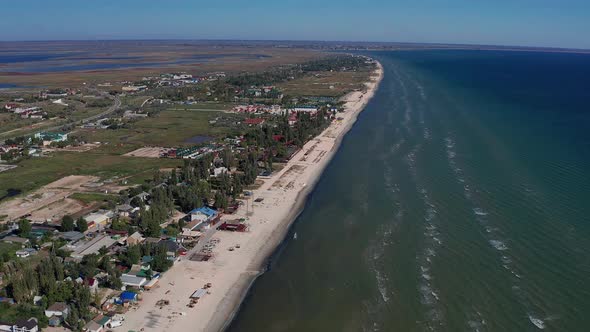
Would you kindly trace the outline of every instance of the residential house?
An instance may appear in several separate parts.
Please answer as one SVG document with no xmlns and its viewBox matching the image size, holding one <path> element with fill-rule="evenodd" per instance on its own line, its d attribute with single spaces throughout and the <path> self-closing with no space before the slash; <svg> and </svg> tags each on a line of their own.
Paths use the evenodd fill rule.
<svg viewBox="0 0 590 332">
<path fill-rule="evenodd" d="M 166 240 L 162 242 L 166 248 L 167 254 L 167 258 L 173 261 L 176 257 L 178 252 L 182 247 L 176 242 L 172 240 Z"/>
<path fill-rule="evenodd" d="M 24 248 L 24 249 L 16 251 L 16 256 L 20 258 L 26 258 L 31 256 L 37 254 L 37 250 L 36 250 L 33 248 Z"/>
<path fill-rule="evenodd" d="M 133 212 L 135 208 L 129 204 L 128 204 L 117 205 L 116 209 L 119 215 L 120 216 L 125 217 L 129 217 Z"/>
<path fill-rule="evenodd" d="M 137 245 L 143 242 L 145 239 L 140 232 L 136 232 L 132 234 L 127 238 L 127 245 Z"/>
<path fill-rule="evenodd" d="M 99 315 L 94 318 L 94 319 L 90 321 L 85 325 L 83 329 L 84 331 L 93 332 L 101 332 L 106 330 L 108 325 L 111 321 L 111 319 L 109 316 Z"/>
<path fill-rule="evenodd" d="M 69 313 L 69 307 L 63 302 L 56 302 L 45 310 L 45 314 L 50 320 L 50 326 L 59 326 L 68 317 Z M 54 317 L 53 322 L 54 325 L 51 324 Z"/>
<path fill-rule="evenodd" d="M 90 292 L 94 294 L 98 292 L 99 284 L 98 280 L 95 278 L 89 278 L 85 280 L 85 283 L 88 287 L 90 291 Z"/>
<path fill-rule="evenodd" d="M 16 321 L 14 325 L 12 327 L 12 331 L 15 332 L 35 332 L 39 331 L 38 322 L 36 318 L 30 318 L 27 320 L 20 320 Z"/>
<path fill-rule="evenodd" d="M 92 320 L 83 326 L 83 331 L 90 332 L 100 332 L 104 331 L 103 327 L 95 321 Z"/>
<path fill-rule="evenodd" d="M 5 322 L 0 322 L 0 331 L 5 332 L 12 332 L 13 326 L 13 324 Z"/>
<path fill-rule="evenodd" d="M 28 239 L 16 236 L 8 236 L 4 238 L 1 241 L 7 243 L 20 244 L 23 248 L 30 243 L 30 240 Z"/>
</svg>

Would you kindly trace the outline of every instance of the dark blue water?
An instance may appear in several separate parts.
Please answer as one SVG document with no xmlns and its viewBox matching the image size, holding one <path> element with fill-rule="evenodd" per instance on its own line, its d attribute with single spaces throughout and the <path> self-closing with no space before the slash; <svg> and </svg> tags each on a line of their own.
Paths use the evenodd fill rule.
<svg viewBox="0 0 590 332">
<path fill-rule="evenodd" d="M 229 331 L 588 331 L 590 302 L 590 94 L 590 55 L 574 54 L 476 51 L 411 51 L 371 53 L 385 66 L 385 77 L 377 93 L 346 138 L 295 224 L 298 240 L 290 240 L 273 262 L 271 270 L 258 280 Z"/>
</svg>

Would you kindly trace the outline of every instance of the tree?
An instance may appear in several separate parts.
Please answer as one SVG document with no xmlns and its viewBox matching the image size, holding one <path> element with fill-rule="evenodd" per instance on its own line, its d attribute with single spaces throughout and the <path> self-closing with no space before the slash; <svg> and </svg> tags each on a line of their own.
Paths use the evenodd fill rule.
<svg viewBox="0 0 590 332">
<path fill-rule="evenodd" d="M 168 259 L 167 256 L 167 249 L 165 245 L 161 244 L 161 245 L 156 246 L 151 265 L 153 270 L 160 272 L 164 272 L 170 268 L 173 264 L 173 262 Z"/>
<path fill-rule="evenodd" d="M 166 228 L 166 234 L 170 237 L 177 237 L 179 233 L 180 233 L 178 228 L 173 225 L 168 225 Z"/>
<path fill-rule="evenodd" d="M 78 231 L 83 233 L 87 231 L 88 229 L 88 224 L 86 220 L 84 218 L 80 217 L 77 221 L 76 224 Z"/>
<path fill-rule="evenodd" d="M 18 232 L 21 237 L 27 237 L 29 236 L 32 229 L 31 223 L 26 219 L 20 219 L 18 223 L 19 230 Z"/>
<path fill-rule="evenodd" d="M 122 259 L 122 260 L 126 265 L 130 266 L 138 263 L 141 257 L 141 251 L 139 246 L 137 245 L 131 245 L 133 246 L 129 246 L 127 250 Z"/>
<path fill-rule="evenodd" d="M 67 215 L 65 215 L 62 219 L 61 224 L 61 228 L 62 232 L 66 232 L 73 231 L 75 227 L 74 220 L 71 216 Z"/>
</svg>

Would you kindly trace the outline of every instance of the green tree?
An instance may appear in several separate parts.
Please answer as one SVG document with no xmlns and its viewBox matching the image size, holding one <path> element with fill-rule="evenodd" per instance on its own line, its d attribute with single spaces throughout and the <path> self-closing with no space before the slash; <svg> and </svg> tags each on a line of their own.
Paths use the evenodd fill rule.
<svg viewBox="0 0 590 332">
<path fill-rule="evenodd" d="M 18 232 L 21 237 L 29 237 L 32 229 L 31 223 L 26 219 L 21 219 L 20 221 L 19 219 L 18 225 L 19 229 Z"/>
<path fill-rule="evenodd" d="M 67 215 L 63 217 L 61 223 L 61 228 L 62 232 L 66 232 L 73 231 L 75 227 L 74 220 L 71 216 Z"/>
<path fill-rule="evenodd" d="M 173 225 L 168 225 L 166 228 L 166 235 L 168 235 L 170 237 L 177 237 L 179 233 L 180 233 L 178 228 Z"/>
<path fill-rule="evenodd" d="M 84 218 L 80 217 L 77 221 L 76 224 L 78 231 L 83 233 L 87 231 L 88 229 L 88 224 L 86 220 Z"/>
<path fill-rule="evenodd" d="M 137 264 L 141 258 L 141 251 L 140 246 L 136 245 L 133 245 L 129 246 L 122 259 L 124 263 L 128 266 L 130 266 L 134 264 Z"/>
<path fill-rule="evenodd" d="M 151 266 L 153 270 L 160 272 L 164 272 L 170 268 L 173 264 L 173 262 L 168 259 L 167 256 L 167 249 L 165 245 L 161 244 L 156 247 L 154 251 L 153 258 Z"/>
</svg>

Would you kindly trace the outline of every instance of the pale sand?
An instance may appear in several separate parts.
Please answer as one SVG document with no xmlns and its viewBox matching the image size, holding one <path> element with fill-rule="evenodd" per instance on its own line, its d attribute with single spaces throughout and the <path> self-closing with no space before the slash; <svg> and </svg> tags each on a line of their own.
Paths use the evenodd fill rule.
<svg viewBox="0 0 590 332">
<path fill-rule="evenodd" d="M 258 275 L 263 272 L 266 260 L 284 238 L 290 225 L 301 211 L 305 200 L 336 151 L 345 133 L 351 128 L 359 114 L 373 95 L 384 74 L 380 63 L 372 81 L 367 84 L 367 92 L 353 92 L 346 96 L 346 111 L 338 114 L 343 120 L 336 121 L 320 135 L 306 144 L 281 171 L 264 181 L 263 185 L 254 191 L 253 198 L 264 198 L 262 203 L 252 203 L 254 213 L 247 217 L 244 205 L 231 219 L 239 217 L 249 218 L 250 231 L 245 233 L 218 232 L 213 236 L 221 240 L 214 250 L 214 258 L 207 262 L 194 262 L 184 258 L 162 277 L 159 287 L 143 293 L 143 299 L 138 307 L 129 311 L 123 326 L 123 330 L 148 331 L 219 331 L 225 329 L 237 311 L 250 286 Z M 193 308 L 187 307 L 190 294 L 208 282 L 212 283 L 211 294 L 207 295 Z M 161 308 L 154 304 L 161 299 L 169 300 L 170 304 Z M 231 251 L 226 249 L 240 243 L 241 248 Z"/>
</svg>

